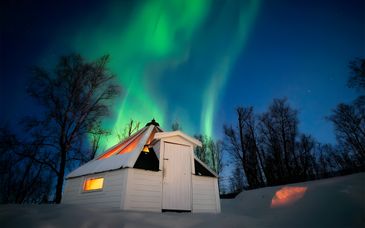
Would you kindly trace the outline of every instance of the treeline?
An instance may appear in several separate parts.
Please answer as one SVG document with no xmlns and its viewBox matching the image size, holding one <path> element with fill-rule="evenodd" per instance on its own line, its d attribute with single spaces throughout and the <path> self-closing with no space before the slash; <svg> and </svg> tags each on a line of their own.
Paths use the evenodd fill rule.
<svg viewBox="0 0 365 228">
<path fill-rule="evenodd" d="M 322 144 L 309 134 L 303 134 L 298 131 L 298 112 L 289 105 L 286 99 L 274 99 L 267 111 L 261 114 L 255 114 L 252 107 L 240 107 L 236 109 L 237 120 L 235 125 L 224 125 L 224 132 L 225 136 L 224 145 L 224 152 L 228 154 L 229 162 L 234 166 L 232 178 L 230 178 L 230 187 L 229 191 L 238 191 L 245 187 L 249 189 L 304 181 L 360 171 L 364 169 L 364 160 L 359 154 L 359 150 L 349 148 L 342 144 L 334 146 L 327 144 Z M 365 142 L 363 138 L 356 146 L 360 147 Z"/>
<path fill-rule="evenodd" d="M 254 112 L 254 107 L 236 107 L 236 122 L 232 124 L 226 124 L 223 128 L 225 140 L 217 142 L 203 136 L 197 136 L 203 143 L 203 148 L 196 150 L 197 156 L 208 164 L 216 171 L 222 174 L 220 181 L 221 192 L 237 192 L 244 188 L 249 189 L 304 181 L 357 172 L 365 170 L 365 99 L 364 95 L 365 89 L 365 59 L 358 59 L 350 63 L 351 73 L 348 86 L 358 89 L 361 95 L 350 104 L 339 104 L 327 119 L 333 123 L 337 140 L 337 145 L 322 144 L 309 134 L 305 134 L 298 131 L 298 111 L 291 107 L 286 99 L 274 99 L 266 111 L 260 114 Z M 221 173 L 224 167 L 226 172 Z"/>
<path fill-rule="evenodd" d="M 35 203 L 48 202 L 61 203 L 65 174 L 72 170 L 81 164 L 92 159 L 99 147 L 100 138 L 109 133 L 101 128 L 101 120 L 108 115 L 113 99 L 118 96 L 120 89 L 113 74 L 107 68 L 109 57 L 104 56 L 94 61 L 88 61 L 77 54 L 73 54 L 60 58 L 52 72 L 40 67 L 32 67 L 32 76 L 27 88 L 28 95 L 38 104 L 37 108 L 41 110 L 37 115 L 26 117 L 19 122 L 20 129 L 14 131 L 8 126 L 1 126 L 0 131 L 0 203 Z"/>
</svg>

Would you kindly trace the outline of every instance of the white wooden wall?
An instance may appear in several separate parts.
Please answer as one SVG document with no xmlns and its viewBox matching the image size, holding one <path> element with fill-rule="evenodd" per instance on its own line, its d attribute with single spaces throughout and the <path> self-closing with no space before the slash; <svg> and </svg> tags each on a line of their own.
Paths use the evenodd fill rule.
<svg viewBox="0 0 365 228">
<path fill-rule="evenodd" d="M 67 179 L 63 195 L 62 203 L 67 204 L 75 204 L 96 207 L 143 211 L 150 211 L 161 212 L 162 206 L 162 171 L 157 172 L 138 169 L 128 168 L 104 173 L 69 179 Z M 193 213 L 203 212 L 208 213 L 220 213 L 220 202 L 217 178 L 192 175 L 193 205 Z M 102 191 L 92 192 L 84 192 L 82 191 L 85 178 L 96 177 L 100 177 L 104 176 L 104 187 Z"/>
<path fill-rule="evenodd" d="M 193 183 L 193 211 L 194 213 L 198 212 L 209 213 L 220 213 L 221 209 L 220 206 L 220 202 L 218 185 L 217 178 L 213 177 L 199 176 L 193 175 L 192 181 Z"/>
<path fill-rule="evenodd" d="M 140 169 L 136 169 L 128 168 L 128 183 L 124 197 L 124 205 L 122 205 L 122 209 L 128 210 L 147 211 L 152 211 L 161 212 L 162 192 L 162 171 L 154 172 L 156 171 L 149 171 Z"/>
<path fill-rule="evenodd" d="M 66 183 L 63 195 L 62 203 L 67 204 L 75 204 L 96 207 L 111 208 L 120 209 L 123 198 L 121 197 L 125 191 L 127 171 L 126 169 L 122 169 L 98 174 L 90 175 L 83 177 L 79 177 L 66 180 Z M 92 177 L 104 177 L 104 186 L 102 191 L 88 192 L 83 192 L 83 184 L 85 179 Z"/>
</svg>

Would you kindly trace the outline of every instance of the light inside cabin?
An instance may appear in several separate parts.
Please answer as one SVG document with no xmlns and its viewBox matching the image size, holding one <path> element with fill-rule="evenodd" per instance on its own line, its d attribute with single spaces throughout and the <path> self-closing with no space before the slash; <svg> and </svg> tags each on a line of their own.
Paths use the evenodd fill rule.
<svg viewBox="0 0 365 228">
<path fill-rule="evenodd" d="M 276 194 L 274 196 L 272 199 L 271 204 L 271 208 L 279 207 L 287 205 L 292 203 L 302 198 L 304 195 L 307 189 L 307 187 L 284 187 L 274 193 Z"/>
<path fill-rule="evenodd" d="M 131 152 L 138 144 L 140 139 L 142 138 L 143 134 L 140 134 L 131 139 L 126 141 L 123 143 L 111 149 L 111 150 L 107 152 L 99 158 L 97 159 L 104 159 L 109 157 L 115 154 L 122 154 Z"/>
<path fill-rule="evenodd" d="M 110 149 L 98 158 L 98 160 L 108 158 L 116 154 L 120 154 L 119 155 L 131 152 L 132 151 L 136 148 L 143 136 L 146 131 L 146 130 L 135 133 L 136 134 L 127 139 L 123 142 Z M 154 128 L 149 137 L 146 143 L 146 146 L 141 150 L 144 152 L 149 152 L 148 145 L 153 141 L 155 133 L 158 132 L 157 128 Z"/>
<path fill-rule="evenodd" d="M 84 187 L 84 191 L 89 191 L 102 189 L 103 188 L 103 184 L 104 178 L 91 178 L 86 180 L 85 179 Z"/>
<path fill-rule="evenodd" d="M 133 139 L 133 141 L 131 142 L 124 148 L 119 152 L 116 154 L 121 154 L 128 153 L 134 150 L 139 143 L 143 135 L 144 134 L 140 134 L 137 138 Z"/>
<path fill-rule="evenodd" d="M 147 145 L 145 145 L 142 151 L 146 153 L 150 152 L 149 151 L 149 149 Z"/>
</svg>

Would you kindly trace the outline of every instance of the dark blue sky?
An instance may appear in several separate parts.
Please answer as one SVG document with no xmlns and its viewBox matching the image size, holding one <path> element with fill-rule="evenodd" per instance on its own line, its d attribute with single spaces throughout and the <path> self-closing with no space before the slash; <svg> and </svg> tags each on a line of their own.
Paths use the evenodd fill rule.
<svg viewBox="0 0 365 228">
<path fill-rule="evenodd" d="M 184 27 L 185 31 L 191 31 L 192 35 L 179 43 L 184 51 L 179 50 L 179 59 L 169 53 L 169 61 L 159 59 L 158 64 L 142 59 L 147 71 L 164 69 L 164 74 L 141 77 L 155 102 L 163 112 L 165 128 L 169 129 L 170 122 L 177 118 L 190 134 L 204 131 L 202 117 L 205 111 L 197 108 L 203 106 L 206 110 L 205 103 L 210 97 L 214 102 L 212 129 L 214 137 L 221 137 L 223 123 L 234 122 L 234 108 L 240 105 L 253 106 L 258 113 L 265 111 L 274 98 L 287 97 L 291 105 L 299 110 L 300 132 L 311 134 L 321 142 L 335 142 L 332 126 L 325 118 L 338 103 L 351 101 L 357 96 L 356 92 L 346 87 L 346 82 L 349 74 L 348 62 L 356 58 L 365 56 L 365 2 L 360 0 L 346 1 L 299 1 L 279 0 L 262 1 L 255 14 L 248 25 L 239 25 L 236 13 L 250 14 L 249 10 L 245 11 L 246 1 L 237 1 L 242 10 L 236 12 L 234 3 L 215 0 L 200 27 Z M 115 28 L 122 30 L 133 24 L 134 13 L 145 3 L 131 1 L 121 4 L 110 1 L 101 4 L 89 1 L 74 3 L 47 1 L 26 1 L 8 2 L 1 2 L 0 56 L 1 60 L 0 71 L 0 124 L 9 122 L 13 124 L 25 114 L 39 113 L 25 93 L 26 82 L 30 75 L 29 66 L 40 64 L 51 66 L 59 55 L 77 51 L 85 55 L 91 53 L 85 49 L 97 49 L 96 45 L 91 48 L 85 44 L 77 45 L 76 39 L 81 36 L 87 44 L 100 44 L 94 41 L 100 39 L 100 34 L 106 34 L 105 43 L 111 43 L 114 39 L 109 38 L 116 34 Z M 220 82 L 213 73 L 218 70 L 211 66 L 219 66 L 223 55 L 227 55 L 230 63 L 229 68 L 224 74 L 224 84 L 214 96 L 209 96 L 209 83 Z M 239 34 L 237 26 L 245 26 L 245 38 L 236 38 Z M 113 59 L 114 45 L 111 50 L 105 49 L 96 50 L 95 53 L 110 52 Z M 120 13 L 110 12 L 110 5 L 116 6 Z M 187 92 L 178 85 L 186 83 Z M 171 68 L 171 64 L 177 64 L 178 68 Z M 153 81 L 159 82 L 159 85 L 152 85 Z M 85 33 L 95 28 L 95 32 Z M 196 96 L 203 100 L 193 100 Z M 236 42 L 242 45 L 229 45 Z M 207 54 L 206 50 L 213 50 Z M 131 108 L 132 113 L 136 111 Z"/>
<path fill-rule="evenodd" d="M 261 112 L 265 110 L 273 98 L 287 97 L 293 107 L 299 110 L 300 131 L 314 135 L 320 142 L 335 142 L 332 124 L 325 119 L 339 102 L 350 102 L 358 95 L 354 90 L 347 88 L 346 84 L 349 74 L 348 63 L 355 58 L 365 56 L 365 6 L 364 1 L 267 1 L 263 4 L 246 48 L 241 54 L 228 84 L 227 92 L 222 99 L 226 107 L 231 107 L 240 104 L 254 106 L 257 111 Z M 225 119 L 231 119 L 233 115 L 222 109 L 221 112 Z"/>
</svg>

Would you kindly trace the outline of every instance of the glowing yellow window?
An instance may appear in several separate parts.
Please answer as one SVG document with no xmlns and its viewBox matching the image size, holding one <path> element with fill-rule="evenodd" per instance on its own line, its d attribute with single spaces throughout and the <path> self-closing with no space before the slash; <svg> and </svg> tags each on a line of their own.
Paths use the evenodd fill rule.
<svg viewBox="0 0 365 228">
<path fill-rule="evenodd" d="M 145 145 L 142 151 L 146 153 L 150 152 L 149 151 L 149 149 L 147 145 Z"/>
<path fill-rule="evenodd" d="M 101 190 L 103 187 L 104 178 L 89 178 L 91 179 L 86 179 L 84 183 L 84 191 L 88 191 Z"/>
</svg>

